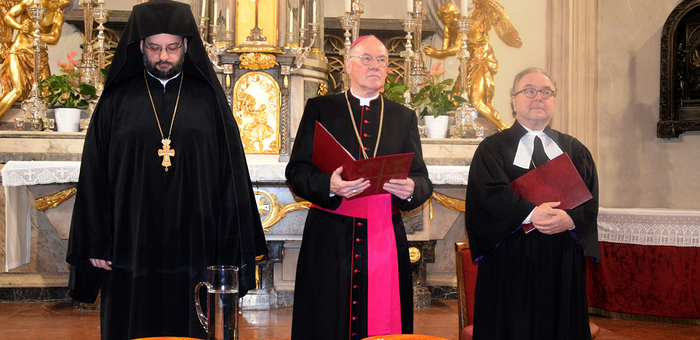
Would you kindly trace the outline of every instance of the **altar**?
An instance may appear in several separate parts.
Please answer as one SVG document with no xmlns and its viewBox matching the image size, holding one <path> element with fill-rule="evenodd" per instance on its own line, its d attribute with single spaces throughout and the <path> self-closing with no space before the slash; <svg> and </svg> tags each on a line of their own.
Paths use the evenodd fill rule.
<svg viewBox="0 0 700 340">
<path fill-rule="evenodd" d="M 587 287 L 589 308 L 593 313 L 609 316 L 642 316 L 659 321 L 667 319 L 684 320 L 688 323 L 700 323 L 700 261 L 700 212 L 636 209 L 600 209 L 598 220 L 599 241 L 601 252 L 601 263 L 597 264 L 588 261 Z"/>
<path fill-rule="evenodd" d="M 59 185 L 63 188 L 75 187 L 79 177 L 80 161 L 7 161 L 1 172 L 6 199 L 5 224 L 5 251 L 4 272 L 15 273 L 32 261 L 32 253 L 37 237 L 36 233 L 51 233 L 52 226 L 61 241 L 51 252 L 52 256 L 58 254 L 52 262 L 60 262 L 64 260 L 73 202 L 70 198 L 52 208 L 41 211 L 35 206 L 36 192 L 48 193 L 46 189 Z M 259 296 L 248 307 L 252 309 L 267 309 L 291 304 L 297 255 L 301 242 L 306 209 L 298 197 L 293 196 L 284 179 L 285 162 L 261 163 L 249 162 L 249 171 L 261 213 L 271 260 L 261 264 L 261 277 Z M 421 276 L 420 283 L 422 304 L 429 306 L 431 295 L 427 287 L 431 274 L 427 267 L 429 263 L 436 268 L 432 285 L 450 286 L 453 280 L 450 244 L 464 237 L 462 214 L 432 201 L 404 216 L 409 241 L 415 249 L 417 272 Z M 469 167 L 457 165 L 428 165 L 428 171 L 437 191 L 461 199 L 464 193 Z M 67 265 L 56 263 L 64 268 L 62 286 L 68 283 Z M 44 218 L 42 214 L 62 214 L 64 218 Z M 42 229 L 41 223 L 50 225 Z"/>
</svg>

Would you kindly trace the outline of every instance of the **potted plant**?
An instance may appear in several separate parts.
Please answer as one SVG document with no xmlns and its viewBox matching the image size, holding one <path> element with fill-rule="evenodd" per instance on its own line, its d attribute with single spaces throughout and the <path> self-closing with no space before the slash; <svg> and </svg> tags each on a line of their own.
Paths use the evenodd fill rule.
<svg viewBox="0 0 700 340">
<path fill-rule="evenodd" d="M 44 98 L 49 102 L 48 105 L 52 107 L 58 106 L 55 110 L 55 118 L 58 131 L 79 131 L 80 108 L 89 106 L 88 100 L 97 98 L 96 88 L 89 84 L 79 81 L 82 75 L 76 67 L 78 62 L 72 59 L 77 53 L 72 52 L 67 55 L 68 61 L 64 63 L 58 61 L 58 65 L 61 69 L 61 75 L 51 75 L 40 82 L 39 87 L 43 89 Z M 62 128 L 66 125 L 70 125 L 68 128 Z"/>
<path fill-rule="evenodd" d="M 412 105 L 415 107 L 421 107 L 420 116 L 424 118 L 427 131 L 427 138 L 445 138 L 448 125 L 448 113 L 454 111 L 459 104 L 468 101 L 457 94 L 460 92 L 451 90 L 455 79 L 448 79 L 440 80 L 441 76 L 447 71 L 440 69 L 442 63 L 435 63 L 428 75 L 428 81 L 423 84 L 421 89 L 413 98 Z"/>
</svg>

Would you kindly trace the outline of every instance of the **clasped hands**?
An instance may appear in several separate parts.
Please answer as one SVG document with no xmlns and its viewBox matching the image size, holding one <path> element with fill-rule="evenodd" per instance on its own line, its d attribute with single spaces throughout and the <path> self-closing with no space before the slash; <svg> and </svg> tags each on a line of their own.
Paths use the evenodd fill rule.
<svg viewBox="0 0 700 340">
<path fill-rule="evenodd" d="M 574 223 L 570 216 L 563 210 L 557 208 L 560 204 L 560 202 L 546 202 L 536 207 L 530 219 L 530 221 L 538 231 L 544 234 L 552 235 L 566 231 L 574 227 Z"/>
<path fill-rule="evenodd" d="M 347 198 L 353 197 L 361 193 L 370 186 L 370 181 L 362 178 L 351 181 L 344 181 L 340 175 L 343 171 L 343 167 L 341 166 L 334 171 L 331 177 L 330 184 L 330 189 L 331 193 Z M 408 178 L 406 179 L 392 179 L 383 185 L 383 189 L 403 200 L 408 199 L 413 193 L 415 184 L 412 179 Z"/>
</svg>

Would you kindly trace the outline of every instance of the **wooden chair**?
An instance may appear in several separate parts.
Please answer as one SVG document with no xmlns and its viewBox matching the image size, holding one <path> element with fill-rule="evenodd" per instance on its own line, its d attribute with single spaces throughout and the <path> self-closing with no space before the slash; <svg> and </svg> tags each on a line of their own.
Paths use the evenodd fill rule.
<svg viewBox="0 0 700 340">
<path fill-rule="evenodd" d="M 473 317 L 476 280 L 478 265 L 472 261 L 471 253 L 468 240 L 464 241 L 459 241 L 455 243 L 455 252 L 458 298 L 459 330 L 460 340 L 472 340 Z"/>
<path fill-rule="evenodd" d="M 444 338 L 426 335 L 408 334 L 398 334 L 394 335 L 385 335 L 368 337 L 361 340 L 390 340 L 402 339 L 425 340 L 449 340 Z"/>
<path fill-rule="evenodd" d="M 473 321 L 475 290 L 478 265 L 472 262 L 471 253 L 468 240 L 466 241 L 459 241 L 455 243 L 456 269 L 458 288 L 458 304 L 459 322 L 460 340 L 471 340 L 473 332 Z M 594 323 L 590 322 L 590 327 L 592 339 L 596 338 L 600 330 L 599 326 Z"/>
</svg>

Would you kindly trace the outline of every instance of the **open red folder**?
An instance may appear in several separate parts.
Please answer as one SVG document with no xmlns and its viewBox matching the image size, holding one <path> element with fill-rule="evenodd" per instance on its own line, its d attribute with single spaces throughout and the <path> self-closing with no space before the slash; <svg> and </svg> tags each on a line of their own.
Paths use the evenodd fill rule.
<svg viewBox="0 0 700 340">
<path fill-rule="evenodd" d="M 352 197 L 354 198 L 377 194 L 388 193 L 381 187 L 391 179 L 403 179 L 407 178 L 413 159 L 414 153 L 408 153 L 389 155 L 359 160 L 355 160 L 353 156 L 317 121 L 315 127 L 315 132 L 312 156 L 312 161 L 322 172 L 333 173 L 338 167 L 343 166 L 342 179 L 348 181 L 363 178 L 370 181 L 370 187 L 361 193 Z"/>
<path fill-rule="evenodd" d="M 572 209 L 584 203 L 593 198 L 578 172 L 567 154 L 563 153 L 511 182 L 510 186 L 517 194 L 529 201 L 537 205 L 547 202 L 561 202 L 559 209 Z M 526 234 L 535 228 L 531 224 L 522 225 Z"/>
</svg>

